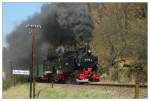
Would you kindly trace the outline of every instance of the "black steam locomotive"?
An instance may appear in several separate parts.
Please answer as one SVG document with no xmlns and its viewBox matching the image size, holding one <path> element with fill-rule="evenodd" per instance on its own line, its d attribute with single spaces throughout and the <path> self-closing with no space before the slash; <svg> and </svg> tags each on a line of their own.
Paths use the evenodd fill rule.
<svg viewBox="0 0 150 101">
<path fill-rule="evenodd" d="M 37 67 L 37 73 L 36 77 L 38 80 L 49 81 L 58 82 L 62 82 L 66 83 L 68 82 L 73 83 L 77 83 L 93 81 L 100 81 L 100 76 L 97 72 L 98 57 L 92 55 L 90 48 L 86 45 L 84 48 L 80 48 L 74 51 L 71 51 L 65 52 L 62 54 L 51 54 L 48 58 L 43 64 L 39 64 Z"/>
</svg>

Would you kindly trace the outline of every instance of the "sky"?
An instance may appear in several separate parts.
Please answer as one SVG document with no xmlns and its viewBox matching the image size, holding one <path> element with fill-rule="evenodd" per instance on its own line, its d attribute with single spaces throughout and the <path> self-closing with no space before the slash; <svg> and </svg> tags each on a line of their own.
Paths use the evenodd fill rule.
<svg viewBox="0 0 150 101">
<path fill-rule="evenodd" d="M 40 12 L 40 9 L 43 3 L 14 3 L 6 2 L 2 4 L 2 10 L 3 10 L 2 14 L 3 12 L 2 16 L 3 20 L 1 21 L 3 21 L 2 26 L 3 24 L 3 32 L 2 30 L 3 36 L 3 46 L 6 46 L 6 36 L 12 32 L 15 28 L 18 25 L 23 21 L 27 19 L 31 16 L 35 14 L 33 13 Z"/>
</svg>

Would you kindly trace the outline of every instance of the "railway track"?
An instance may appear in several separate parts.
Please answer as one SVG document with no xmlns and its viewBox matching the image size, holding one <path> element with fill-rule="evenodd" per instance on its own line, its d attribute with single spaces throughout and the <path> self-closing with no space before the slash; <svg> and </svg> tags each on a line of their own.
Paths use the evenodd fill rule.
<svg viewBox="0 0 150 101">
<path fill-rule="evenodd" d="M 58 85 L 73 85 L 71 86 L 75 85 L 79 85 L 80 87 L 80 85 L 85 86 L 102 86 L 115 87 L 131 87 L 131 88 L 136 86 L 136 84 L 130 83 L 131 84 L 123 83 L 114 83 L 100 82 L 88 82 L 90 83 L 76 84 L 63 84 L 53 83 L 55 84 L 49 83 L 49 84 L 53 86 Z M 139 87 L 142 88 L 147 88 L 147 84 L 139 84 Z"/>
<path fill-rule="evenodd" d="M 118 87 L 116 86 L 121 87 L 135 87 L 137 85 L 135 84 L 131 83 L 133 84 L 121 83 L 110 83 L 96 82 L 91 82 L 87 84 L 84 85 L 98 86 L 111 86 Z M 147 88 L 147 84 L 139 84 L 139 87 Z"/>
<path fill-rule="evenodd" d="M 38 84 L 47 85 L 42 90 L 38 90 L 37 92 L 37 96 L 39 96 L 41 92 L 44 92 L 49 89 L 49 90 L 53 90 L 57 89 L 56 90 L 60 89 L 60 91 L 65 90 L 69 90 L 67 89 L 74 91 L 74 90 L 81 91 L 89 91 L 87 90 L 91 91 L 102 92 L 106 92 L 111 96 L 115 98 L 127 98 L 125 97 L 130 98 L 146 98 L 147 96 L 147 86 L 148 85 L 144 84 L 139 85 L 138 89 L 137 89 L 135 84 L 127 84 L 115 83 L 93 82 L 88 82 L 90 83 L 80 84 L 67 84 L 51 83 L 37 83 L 38 86 Z"/>
</svg>

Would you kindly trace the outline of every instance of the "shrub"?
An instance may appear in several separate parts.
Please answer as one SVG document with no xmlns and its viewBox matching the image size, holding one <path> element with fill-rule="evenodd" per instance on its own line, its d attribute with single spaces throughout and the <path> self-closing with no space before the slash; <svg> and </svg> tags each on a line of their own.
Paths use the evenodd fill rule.
<svg viewBox="0 0 150 101">
<path fill-rule="evenodd" d="M 3 80 L 3 84 L 2 87 L 3 85 L 3 90 L 5 90 L 12 86 L 12 79 L 10 78 L 6 78 L 8 79 Z"/>
<path fill-rule="evenodd" d="M 16 76 L 13 78 L 9 77 L 9 78 L 3 80 L 3 90 L 7 90 L 9 88 L 18 84 L 22 84 L 23 83 L 28 82 L 28 78 L 21 76 Z M 14 79 L 15 79 L 15 80 L 14 81 Z"/>
<path fill-rule="evenodd" d="M 97 64 L 98 71 L 101 75 L 104 74 L 104 69 L 102 65 L 101 64 Z"/>
</svg>

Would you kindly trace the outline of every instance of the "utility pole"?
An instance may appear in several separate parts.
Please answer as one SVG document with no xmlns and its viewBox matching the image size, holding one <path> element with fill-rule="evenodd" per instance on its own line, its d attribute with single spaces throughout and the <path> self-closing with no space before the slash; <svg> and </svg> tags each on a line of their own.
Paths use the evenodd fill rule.
<svg viewBox="0 0 150 101">
<path fill-rule="evenodd" d="M 35 98 L 35 81 L 36 83 L 35 78 L 35 71 L 36 59 L 35 48 L 36 50 L 35 43 L 36 43 L 35 40 L 36 42 L 35 37 L 36 29 L 39 28 L 41 28 L 41 25 L 28 25 L 30 24 L 26 25 L 26 28 L 29 28 L 31 32 L 32 36 L 32 68 L 30 68 L 30 98 L 33 98 L 31 97 Z"/>
</svg>

